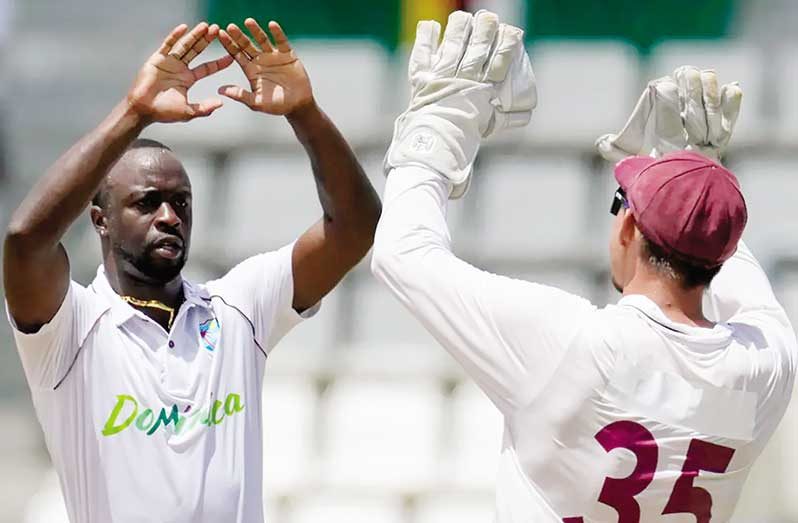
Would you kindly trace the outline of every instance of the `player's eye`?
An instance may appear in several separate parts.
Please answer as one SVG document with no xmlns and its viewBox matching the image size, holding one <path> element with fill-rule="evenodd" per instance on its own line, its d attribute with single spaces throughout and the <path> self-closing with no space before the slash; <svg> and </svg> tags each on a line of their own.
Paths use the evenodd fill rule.
<svg viewBox="0 0 798 523">
<path fill-rule="evenodd" d="M 145 212 L 149 212 L 152 211 L 158 207 L 160 203 L 160 199 L 155 193 L 150 193 L 136 201 L 135 205 L 139 209 Z"/>
<path fill-rule="evenodd" d="M 177 196 L 173 201 L 173 203 L 176 207 L 186 209 L 189 205 L 190 199 L 186 196 Z"/>
</svg>

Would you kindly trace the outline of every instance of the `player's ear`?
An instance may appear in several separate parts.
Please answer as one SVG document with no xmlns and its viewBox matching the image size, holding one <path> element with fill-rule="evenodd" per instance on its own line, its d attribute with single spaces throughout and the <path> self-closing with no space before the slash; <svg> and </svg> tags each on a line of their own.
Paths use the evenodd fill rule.
<svg viewBox="0 0 798 523">
<path fill-rule="evenodd" d="M 618 239 L 622 246 L 627 247 L 634 241 L 636 232 L 637 232 L 636 223 L 632 213 L 629 209 L 623 209 L 620 217 L 621 225 L 618 231 L 619 238 Z"/>
<path fill-rule="evenodd" d="M 90 217 L 93 227 L 100 237 L 104 237 L 108 235 L 107 224 L 107 218 L 104 209 L 98 205 L 92 204 L 90 208 Z"/>
</svg>

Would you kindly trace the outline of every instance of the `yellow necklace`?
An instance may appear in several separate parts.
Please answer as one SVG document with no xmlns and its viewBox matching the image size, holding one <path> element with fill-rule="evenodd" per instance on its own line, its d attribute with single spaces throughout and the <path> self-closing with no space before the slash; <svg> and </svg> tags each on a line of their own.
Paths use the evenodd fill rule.
<svg viewBox="0 0 798 523">
<path fill-rule="evenodd" d="M 142 300 L 129 296 L 121 296 L 122 300 L 134 306 L 152 308 L 168 312 L 170 316 L 167 324 L 168 330 L 171 328 L 174 317 L 175 309 L 166 305 L 158 300 Z"/>
</svg>

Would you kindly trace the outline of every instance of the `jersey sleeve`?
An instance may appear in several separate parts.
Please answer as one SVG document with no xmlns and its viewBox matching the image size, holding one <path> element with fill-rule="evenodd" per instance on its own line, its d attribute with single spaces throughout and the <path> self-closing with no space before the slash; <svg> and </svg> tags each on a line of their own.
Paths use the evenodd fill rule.
<svg viewBox="0 0 798 523">
<path fill-rule="evenodd" d="M 107 308 L 97 294 L 72 280 L 64 299 L 54 317 L 34 333 L 26 333 L 19 330 L 6 304 L 6 308 L 8 319 L 13 329 L 14 336 L 25 374 L 31 388 L 55 388 L 66 375 L 76 359 L 83 343 L 96 322 Z"/>
<path fill-rule="evenodd" d="M 705 297 L 705 307 L 713 320 L 733 323 L 745 319 L 774 323 L 793 330 L 783 308 L 776 298 L 766 274 L 746 244 L 740 241 L 736 252 L 732 258 L 725 262 L 717 276 L 713 280 Z"/>
<path fill-rule="evenodd" d="M 220 279 L 207 284 L 213 294 L 221 294 L 223 298 L 231 300 L 231 304 L 245 314 L 253 326 L 255 338 L 261 347 L 268 352 L 294 327 L 304 319 L 313 316 L 320 307 L 321 302 L 300 314 L 292 307 L 294 292 L 292 262 L 293 243 L 275 251 L 256 255 L 241 262 Z"/>
<path fill-rule="evenodd" d="M 411 312 L 443 347 L 456 359 L 498 407 L 505 413 L 530 400 L 540 390 L 559 364 L 579 323 L 596 308 L 589 301 L 555 288 L 492 274 L 474 267 L 452 254 L 445 214 L 448 192 L 447 182 L 437 174 L 420 167 L 408 167 L 393 170 L 387 180 L 381 219 L 377 229 L 371 270 Z"/>
</svg>

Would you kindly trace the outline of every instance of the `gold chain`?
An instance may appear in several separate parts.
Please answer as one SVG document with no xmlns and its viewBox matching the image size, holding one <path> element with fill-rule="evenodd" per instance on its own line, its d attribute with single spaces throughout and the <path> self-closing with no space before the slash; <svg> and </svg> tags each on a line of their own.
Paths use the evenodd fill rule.
<svg viewBox="0 0 798 523">
<path fill-rule="evenodd" d="M 142 300 L 129 296 L 121 296 L 122 300 L 134 306 L 152 308 L 168 312 L 170 314 L 167 326 L 170 330 L 174 317 L 175 309 L 166 305 L 158 300 Z"/>
</svg>

